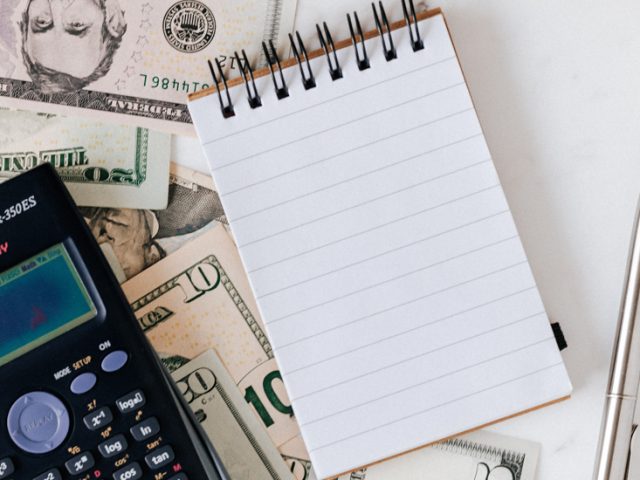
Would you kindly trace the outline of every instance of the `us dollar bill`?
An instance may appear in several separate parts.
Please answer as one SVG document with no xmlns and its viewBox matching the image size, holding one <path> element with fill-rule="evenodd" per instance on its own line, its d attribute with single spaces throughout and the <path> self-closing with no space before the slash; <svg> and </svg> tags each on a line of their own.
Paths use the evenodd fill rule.
<svg viewBox="0 0 640 480">
<path fill-rule="evenodd" d="M 172 163 L 170 169 L 168 192 L 168 206 L 162 209 L 80 208 L 94 236 L 103 249 L 111 252 L 111 256 L 117 260 L 119 266 L 112 263 L 112 267 L 122 272 L 125 279 L 134 277 L 186 243 L 214 226 L 227 223 L 220 199 L 209 176 Z"/>
<path fill-rule="evenodd" d="M 0 109 L 0 182 L 4 181 L 46 162 L 53 165 L 67 186 L 77 204 L 85 206 L 102 206 L 114 208 L 145 208 L 164 209 L 167 204 L 171 136 L 140 128 L 107 124 L 79 118 L 70 118 L 48 114 Z"/>
<path fill-rule="evenodd" d="M 401 456 L 343 476 L 338 480 L 444 480 L 535 480 L 540 447 L 537 443 L 501 435 L 485 431 L 478 431 L 419 450 Z"/>
<path fill-rule="evenodd" d="M 298 480 L 309 480 L 311 470 L 307 453 L 284 385 L 236 247 L 226 229 L 220 225 L 205 232 L 170 255 L 127 282 L 122 287 L 145 333 L 156 350 L 173 359 L 185 358 L 191 360 L 209 349 L 214 349 L 223 361 L 246 404 L 267 431 L 273 443 L 287 461 L 288 467 Z"/>
<path fill-rule="evenodd" d="M 281 456 L 273 444 L 266 431 L 243 398 L 235 383 L 214 351 L 209 350 L 175 371 L 172 375 L 178 387 L 192 409 L 196 417 L 213 443 L 232 480 L 292 480 L 293 478 Z"/>
<path fill-rule="evenodd" d="M 100 118 L 110 118 L 152 128 L 159 128 L 174 133 L 194 133 L 186 103 L 187 95 L 207 87 L 213 83 L 206 62 L 218 57 L 227 71 L 239 68 L 233 52 L 246 49 L 252 62 L 259 61 L 262 41 L 273 41 L 276 46 L 285 44 L 286 35 L 293 27 L 297 0 L 1 0 L 0 5 L 0 105 L 71 115 L 85 114 Z"/>
</svg>

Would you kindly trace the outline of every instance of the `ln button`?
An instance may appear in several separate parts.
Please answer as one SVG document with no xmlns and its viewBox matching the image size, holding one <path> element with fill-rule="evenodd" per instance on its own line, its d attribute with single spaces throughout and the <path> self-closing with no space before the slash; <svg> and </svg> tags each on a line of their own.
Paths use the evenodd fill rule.
<svg viewBox="0 0 640 480">
<path fill-rule="evenodd" d="M 147 419 L 131 428 L 130 432 L 134 439 L 139 442 L 146 440 L 160 432 L 160 427 L 158 421 L 155 417 L 150 417 L 152 418 Z"/>
</svg>

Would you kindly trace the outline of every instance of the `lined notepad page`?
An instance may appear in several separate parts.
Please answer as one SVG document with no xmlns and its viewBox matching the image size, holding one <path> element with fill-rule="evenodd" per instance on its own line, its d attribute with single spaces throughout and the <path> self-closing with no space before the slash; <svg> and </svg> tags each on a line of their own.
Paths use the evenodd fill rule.
<svg viewBox="0 0 640 480">
<path fill-rule="evenodd" d="M 386 63 L 378 38 L 367 41 L 372 67 L 358 72 L 352 47 L 339 51 L 345 78 L 332 82 L 324 56 L 311 61 L 319 85 L 304 92 L 297 67 L 285 70 L 291 96 L 278 102 L 269 76 L 257 81 L 265 106 L 251 111 L 242 86 L 231 89 L 237 116 L 223 120 L 215 94 L 193 101 L 190 107 L 300 425 L 317 475 L 327 478 L 570 395 L 571 386 L 477 118 L 442 15 L 420 22 L 427 49 L 416 54 L 411 50 L 406 29 L 394 33 L 400 59 Z"/>
</svg>

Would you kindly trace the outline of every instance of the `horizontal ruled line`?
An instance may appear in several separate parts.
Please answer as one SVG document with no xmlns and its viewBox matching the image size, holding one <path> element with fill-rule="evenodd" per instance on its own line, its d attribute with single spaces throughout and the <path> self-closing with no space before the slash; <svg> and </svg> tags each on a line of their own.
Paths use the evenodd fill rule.
<svg viewBox="0 0 640 480">
<path fill-rule="evenodd" d="M 446 349 L 463 344 L 469 341 L 485 336 L 545 314 L 544 310 L 526 316 L 483 332 L 460 339 L 450 343 L 428 351 L 423 351 L 418 354 L 384 366 L 371 371 L 354 376 L 350 378 L 304 394 L 294 398 L 295 401 L 327 391 L 348 383 L 368 377 L 393 368 Z M 289 371 L 285 372 L 281 371 L 285 375 L 289 376 L 296 372 L 304 371 L 317 365 L 324 363 L 329 360 L 325 360 Z M 397 391 L 393 391 L 393 395 L 430 382 L 434 379 Z M 360 406 L 375 402 L 377 399 L 376 399 L 362 403 Z M 439 379 L 451 375 L 451 373 L 437 377 Z M 378 399 L 386 398 L 391 395 L 385 395 Z M 359 407 L 355 406 L 344 411 Z M 343 411 L 334 413 L 337 414 L 342 413 Z M 338 358 L 349 354 L 338 356 Z"/>
<path fill-rule="evenodd" d="M 274 319 L 269 322 L 265 322 L 266 325 L 270 325 L 319 307 L 324 306 L 363 292 L 386 284 L 429 269 L 450 262 L 495 246 L 518 238 L 517 234 L 491 243 L 448 258 L 431 264 L 402 274 L 351 292 L 329 300 L 322 302 Z"/>
<path fill-rule="evenodd" d="M 301 227 L 310 225 L 346 212 L 366 205 L 404 192 L 450 176 L 491 162 L 491 159 L 486 159 L 481 161 L 461 168 L 426 180 L 385 194 L 368 200 L 322 216 L 309 221 L 305 222 L 299 224 L 263 237 L 243 244 L 238 247 L 241 249 L 250 245 L 255 244 L 268 239 L 276 237 L 282 234 L 291 232 Z"/>
<path fill-rule="evenodd" d="M 438 123 L 463 114 L 468 113 L 474 109 L 468 108 L 447 115 L 434 120 L 419 124 L 411 128 L 405 129 L 400 132 L 368 142 L 315 161 L 308 164 L 285 171 L 246 185 L 225 192 L 221 192 L 221 195 L 230 196 L 248 189 L 271 181 L 306 169 L 326 162 L 371 146 L 403 135 Z M 464 141 L 477 136 L 482 136 L 481 132 L 460 141 Z M 449 146 L 451 146 L 446 144 L 443 148 Z M 433 151 L 440 150 L 438 148 Z M 458 142 L 453 142 L 452 145 Z"/>
<path fill-rule="evenodd" d="M 310 335 L 282 345 L 273 345 L 273 348 L 282 349 L 321 335 L 344 328 L 349 326 L 372 318 L 394 310 L 426 299 L 434 296 L 457 288 L 489 277 L 526 264 L 526 260 L 479 276 L 436 291 L 392 306 L 378 311 L 352 320 L 348 322 L 319 332 L 313 335 Z M 536 285 L 525 290 L 536 289 Z"/>
<path fill-rule="evenodd" d="M 307 366 L 318 364 L 350 354 L 354 352 L 362 350 L 374 345 L 386 342 L 388 340 L 400 337 L 409 333 L 413 333 L 437 324 L 475 311 L 488 306 L 531 291 L 536 289 L 534 285 L 503 296 L 470 307 L 431 321 L 405 330 L 400 331 L 382 339 L 359 346 L 354 348 L 350 348 L 348 351 L 325 358 Z M 313 335 L 297 341 L 278 347 L 278 351 L 281 352 L 286 348 L 299 343 L 305 340 L 318 337 L 326 333 L 326 331 L 319 334 Z M 294 369 L 288 373 L 293 373 L 298 369 Z M 338 329 L 344 327 L 341 325 Z"/>
<path fill-rule="evenodd" d="M 324 106 L 330 103 L 338 101 L 353 95 L 379 86 L 422 71 L 449 61 L 456 59 L 456 56 L 451 56 L 435 62 L 406 72 L 355 90 L 350 91 L 342 95 L 335 96 L 326 101 L 317 103 L 307 107 L 275 118 L 271 120 L 260 123 L 244 129 L 237 129 L 232 133 L 203 143 L 203 147 L 243 133 L 263 126 L 295 115 L 301 113 L 306 112 L 320 106 Z"/>
<path fill-rule="evenodd" d="M 401 418 L 357 433 L 326 444 L 321 445 L 315 448 L 309 449 L 311 453 L 343 442 L 392 425 L 446 406 L 501 387 L 552 369 L 562 365 L 562 361 L 549 366 L 538 369 L 534 371 L 500 383 L 457 398 L 453 400 L 439 404 L 433 407 L 421 411 L 414 414 L 405 416 Z M 549 338 L 544 341 L 554 340 Z"/>
<path fill-rule="evenodd" d="M 256 297 L 258 300 L 287 290 L 321 278 L 368 262 L 419 244 L 452 233 L 470 226 L 478 224 L 509 212 L 510 210 L 506 209 L 484 217 L 449 229 L 411 242 L 392 249 L 387 250 L 361 260 L 343 266 L 289 285 L 272 291 Z"/>
<path fill-rule="evenodd" d="M 350 240 L 360 236 L 420 215 L 429 212 L 436 210 L 445 206 L 449 206 L 460 201 L 468 199 L 472 197 L 500 187 L 499 183 L 441 203 L 408 215 L 403 216 L 356 233 L 337 239 L 331 241 L 305 251 L 286 257 L 274 262 L 260 266 L 248 271 L 249 274 L 274 266 L 279 264 L 305 255 L 329 246 L 333 246 L 346 240 Z"/>
</svg>

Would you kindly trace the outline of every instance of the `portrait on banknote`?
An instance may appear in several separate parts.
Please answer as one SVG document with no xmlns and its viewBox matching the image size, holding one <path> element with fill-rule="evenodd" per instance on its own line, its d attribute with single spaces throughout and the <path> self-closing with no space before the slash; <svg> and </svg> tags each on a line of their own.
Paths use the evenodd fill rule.
<svg viewBox="0 0 640 480">
<path fill-rule="evenodd" d="M 114 56 L 119 47 L 126 28 L 124 13 L 120 6 L 119 0 L 26 0 L 20 23 L 22 60 L 32 81 L 44 93 L 73 92 L 81 89 L 106 75 L 112 66 Z"/>
<path fill-rule="evenodd" d="M 194 237 L 200 235 L 213 226 L 220 223 L 226 224 L 226 217 L 218 194 L 214 189 L 210 178 L 174 165 L 172 169 L 169 188 L 169 203 L 167 208 L 162 210 L 98 208 L 80 208 L 94 236 L 100 244 L 109 243 L 125 274 L 126 278 L 130 279 L 159 261 Z"/>
</svg>

